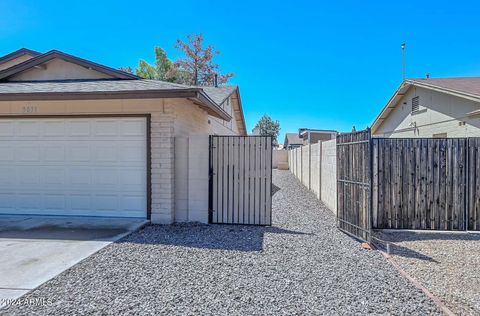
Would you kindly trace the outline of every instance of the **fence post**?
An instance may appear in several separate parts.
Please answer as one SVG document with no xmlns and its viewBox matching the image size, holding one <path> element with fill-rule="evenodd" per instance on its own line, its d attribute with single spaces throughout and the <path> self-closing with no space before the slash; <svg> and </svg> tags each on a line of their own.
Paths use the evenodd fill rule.
<svg viewBox="0 0 480 316">
<path fill-rule="evenodd" d="M 311 173 L 312 169 L 311 160 L 311 145 L 309 142 L 308 147 L 308 189 L 311 190 Z"/>
<path fill-rule="evenodd" d="M 303 183 L 303 149 L 302 147 L 299 147 L 300 151 L 300 182 Z"/>
<path fill-rule="evenodd" d="M 319 200 L 322 200 L 322 192 L 321 194 L 322 188 L 322 167 L 323 169 L 322 160 L 322 145 L 323 141 L 319 141 L 318 144 L 319 144 L 318 149 L 318 160 L 319 172 L 318 177 L 319 175 L 318 190 L 318 196 Z"/>
</svg>

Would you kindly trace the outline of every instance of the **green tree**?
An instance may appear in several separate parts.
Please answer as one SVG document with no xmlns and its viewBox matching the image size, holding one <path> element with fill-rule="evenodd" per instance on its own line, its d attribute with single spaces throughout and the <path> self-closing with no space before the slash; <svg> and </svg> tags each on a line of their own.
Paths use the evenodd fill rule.
<svg viewBox="0 0 480 316">
<path fill-rule="evenodd" d="M 261 136 L 272 136 L 274 144 L 277 144 L 277 140 L 280 130 L 280 124 L 278 120 L 274 121 L 272 119 L 269 115 L 266 114 L 265 113 L 257 123 L 255 127 L 258 131 Z"/>
<path fill-rule="evenodd" d="M 155 63 L 153 66 L 144 60 L 140 60 L 138 67 L 135 74 L 146 79 L 162 80 L 163 81 L 176 82 L 179 76 L 178 72 L 172 61 L 168 57 L 166 53 L 163 49 L 159 47 L 154 47 L 155 59 Z"/>
</svg>

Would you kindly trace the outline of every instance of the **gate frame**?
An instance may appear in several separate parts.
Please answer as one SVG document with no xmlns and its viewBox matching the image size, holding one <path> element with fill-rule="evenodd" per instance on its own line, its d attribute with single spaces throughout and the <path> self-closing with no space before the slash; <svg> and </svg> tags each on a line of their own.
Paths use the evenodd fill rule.
<svg viewBox="0 0 480 316">
<path fill-rule="evenodd" d="M 367 229 L 351 223 L 344 219 L 340 219 L 339 198 L 337 192 L 337 212 L 336 216 L 337 228 L 343 232 L 355 238 L 363 240 L 369 243 L 371 243 L 373 231 L 372 215 L 373 201 L 373 143 L 372 141 L 371 128 L 364 129 L 366 130 L 349 133 L 345 133 L 342 135 L 357 133 L 368 132 L 368 140 L 356 141 L 345 143 L 339 143 L 337 138 L 343 134 L 337 136 L 336 150 L 337 154 L 337 189 L 338 187 L 338 183 L 347 183 L 360 185 L 364 186 L 364 190 L 368 191 L 368 208 L 366 216 L 367 218 Z M 363 143 L 368 143 L 368 153 L 367 158 L 369 159 L 368 164 L 368 183 L 352 181 L 347 179 L 340 179 L 338 172 L 339 165 L 338 160 L 339 154 L 338 147 L 348 145 L 360 144 Z M 353 228 L 361 231 L 365 233 L 367 237 L 366 239 L 359 235 L 356 235 L 349 231 L 340 227 L 340 222 Z M 345 203 L 343 203 L 343 209 L 345 209 Z M 345 194 L 341 196 L 345 199 Z"/>
<path fill-rule="evenodd" d="M 274 145 L 273 140 L 273 136 L 253 135 L 209 135 L 209 168 L 208 172 L 209 178 L 208 190 L 209 188 L 208 199 L 208 224 L 233 225 L 261 226 L 272 226 L 273 224 L 273 162 L 273 149 Z M 270 159 L 270 198 L 270 205 L 269 224 L 254 224 L 250 223 L 246 224 L 242 223 L 214 223 L 213 220 L 213 179 L 214 174 L 213 169 L 213 140 L 214 136 L 219 138 L 224 137 L 252 138 L 258 138 L 263 137 L 269 139 L 271 148 Z"/>
</svg>

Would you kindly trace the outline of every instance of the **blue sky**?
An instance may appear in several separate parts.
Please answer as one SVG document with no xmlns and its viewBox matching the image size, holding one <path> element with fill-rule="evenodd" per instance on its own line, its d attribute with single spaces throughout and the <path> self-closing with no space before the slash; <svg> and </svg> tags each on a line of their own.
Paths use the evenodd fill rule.
<svg viewBox="0 0 480 316">
<path fill-rule="evenodd" d="M 294 131 L 301 127 L 348 130 L 354 125 L 359 129 L 369 126 L 401 81 L 401 43 L 406 42 L 407 77 L 424 77 L 427 72 L 433 77 L 480 75 L 480 5 L 475 3 L 443 1 L 293 1 L 286 3 L 279 1 L 120 1 L 69 1 L 1 0 L 0 5 L 0 56 L 21 47 L 43 51 L 57 49 L 114 67 L 135 66 L 140 58 L 153 60 L 153 46 L 162 46 L 173 60 L 180 55 L 174 48 L 175 39 L 190 33 L 203 32 L 207 42 L 214 44 L 222 53 L 217 59 L 224 71 L 233 71 L 235 75 L 231 82 L 240 86 L 248 130 L 252 129 L 259 118 L 266 113 L 281 122 L 281 141 L 285 132 Z"/>
</svg>

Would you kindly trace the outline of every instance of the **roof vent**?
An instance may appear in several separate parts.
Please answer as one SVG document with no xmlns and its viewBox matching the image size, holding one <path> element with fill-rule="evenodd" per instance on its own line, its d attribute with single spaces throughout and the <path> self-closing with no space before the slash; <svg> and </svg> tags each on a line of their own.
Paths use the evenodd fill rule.
<svg viewBox="0 0 480 316">
<path fill-rule="evenodd" d="M 417 96 L 412 98 L 412 110 L 411 112 L 413 113 L 419 111 L 419 96 Z"/>
</svg>

